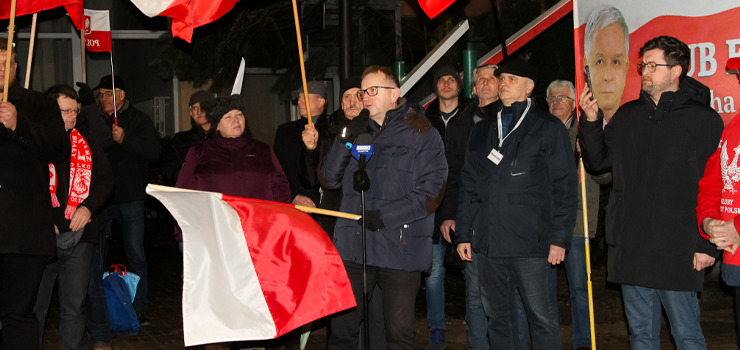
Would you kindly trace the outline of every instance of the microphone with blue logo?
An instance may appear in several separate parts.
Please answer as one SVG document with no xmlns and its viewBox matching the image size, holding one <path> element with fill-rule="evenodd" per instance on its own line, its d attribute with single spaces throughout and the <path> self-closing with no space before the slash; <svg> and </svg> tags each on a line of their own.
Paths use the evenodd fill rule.
<svg viewBox="0 0 740 350">
<path fill-rule="evenodd" d="M 370 186 L 370 181 L 367 173 L 365 170 L 365 165 L 369 160 L 373 153 L 372 137 L 366 133 L 360 135 L 352 146 L 351 153 L 354 158 L 358 160 L 358 170 L 353 175 L 353 187 L 357 192 L 367 191 Z"/>
</svg>

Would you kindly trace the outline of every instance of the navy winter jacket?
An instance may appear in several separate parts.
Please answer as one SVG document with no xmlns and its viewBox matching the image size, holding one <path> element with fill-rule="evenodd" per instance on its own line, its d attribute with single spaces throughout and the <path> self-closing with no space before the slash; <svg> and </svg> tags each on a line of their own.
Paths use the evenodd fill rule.
<svg viewBox="0 0 740 350">
<path fill-rule="evenodd" d="M 427 271 L 431 268 L 434 213 L 442 200 L 447 172 L 447 166 L 442 139 L 425 116 L 423 108 L 417 104 L 400 99 L 397 108 L 387 112 L 384 124 L 379 128 L 375 123 L 371 122 L 374 151 L 366 166 L 371 183 L 370 188 L 366 193 L 366 210 L 379 210 L 385 228 L 378 231 L 367 231 L 367 265 L 406 271 Z M 350 151 L 336 138 L 322 165 L 322 186 L 329 189 L 343 189 L 341 212 L 360 213 L 360 193 L 354 190 L 352 176 L 358 168 L 358 162 L 352 158 Z M 360 264 L 362 260 L 361 226 L 355 221 L 339 218 L 335 226 L 334 243 L 343 260 Z"/>
<path fill-rule="evenodd" d="M 569 249 L 575 223 L 577 204 L 577 173 L 567 130 L 561 121 L 548 113 L 538 110 L 530 100 L 512 104 L 513 114 L 510 132 L 499 147 L 497 111 L 486 109 L 486 118 L 476 124 L 471 134 L 462 172 L 462 182 L 456 226 L 455 244 L 472 242 L 472 250 L 490 257 L 548 257 L 550 244 Z M 497 149 L 503 156 L 498 166 L 488 158 L 492 149 Z M 500 108 L 496 103 L 492 108 Z M 521 124 L 515 127 L 520 120 Z"/>
</svg>

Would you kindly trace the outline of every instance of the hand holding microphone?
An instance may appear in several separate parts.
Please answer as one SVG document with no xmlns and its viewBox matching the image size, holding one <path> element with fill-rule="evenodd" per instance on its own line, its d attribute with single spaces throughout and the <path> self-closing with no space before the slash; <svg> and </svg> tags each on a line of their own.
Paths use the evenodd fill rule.
<svg viewBox="0 0 740 350">
<path fill-rule="evenodd" d="M 351 148 L 351 144 L 355 142 L 355 141 L 360 135 L 368 132 L 369 112 L 367 109 L 363 109 L 358 116 L 352 119 L 344 129 L 340 135 L 341 141 L 346 144 L 350 144 L 347 148 Z"/>
</svg>

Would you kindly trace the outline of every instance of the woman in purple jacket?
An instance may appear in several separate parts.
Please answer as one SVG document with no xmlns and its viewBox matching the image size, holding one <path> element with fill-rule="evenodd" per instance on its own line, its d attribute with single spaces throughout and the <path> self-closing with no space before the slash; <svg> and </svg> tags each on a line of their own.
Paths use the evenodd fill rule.
<svg viewBox="0 0 740 350">
<path fill-rule="evenodd" d="M 219 98 L 212 102 L 204 104 L 211 127 L 207 138 L 200 144 L 190 148 L 178 178 L 176 187 L 198 190 L 217 192 L 233 196 L 290 203 L 291 195 L 287 179 L 272 149 L 266 144 L 252 138 L 245 120 L 245 108 L 239 95 Z"/>
</svg>

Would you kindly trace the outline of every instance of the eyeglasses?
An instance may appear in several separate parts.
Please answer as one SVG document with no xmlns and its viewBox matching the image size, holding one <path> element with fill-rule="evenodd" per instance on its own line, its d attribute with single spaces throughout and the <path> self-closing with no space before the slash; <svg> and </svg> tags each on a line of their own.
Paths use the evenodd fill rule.
<svg viewBox="0 0 740 350">
<path fill-rule="evenodd" d="M 361 99 L 363 98 L 366 93 L 369 96 L 375 96 L 379 93 L 380 89 L 395 89 L 395 87 L 375 86 L 371 86 L 366 89 L 362 89 L 357 92 L 357 96 Z"/>
<path fill-rule="evenodd" d="M 77 109 L 60 109 L 62 115 L 66 115 L 77 114 L 79 113 L 79 110 Z"/>
<path fill-rule="evenodd" d="M 660 64 L 653 62 L 649 62 L 645 63 L 640 61 L 637 65 L 638 70 L 641 74 L 643 72 L 646 67 L 651 73 L 652 73 L 656 71 L 656 67 L 660 66 L 673 67 L 677 65 L 664 64 Z"/>
<path fill-rule="evenodd" d="M 98 97 L 99 98 L 105 97 L 109 98 L 113 96 L 113 91 L 108 91 L 104 92 L 99 92 Z"/>
<path fill-rule="evenodd" d="M 563 103 L 570 99 L 570 100 L 574 100 L 571 97 L 563 95 L 558 95 L 560 96 L 550 96 L 546 98 L 546 100 L 548 103 L 552 103 L 556 101 Z"/>
</svg>

